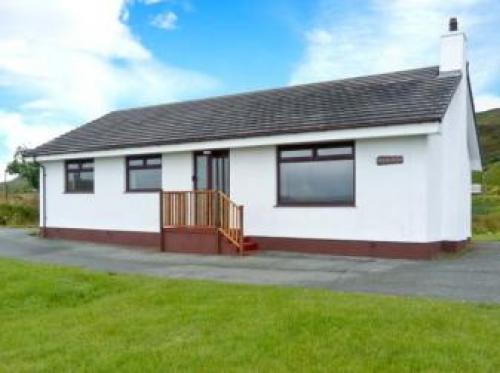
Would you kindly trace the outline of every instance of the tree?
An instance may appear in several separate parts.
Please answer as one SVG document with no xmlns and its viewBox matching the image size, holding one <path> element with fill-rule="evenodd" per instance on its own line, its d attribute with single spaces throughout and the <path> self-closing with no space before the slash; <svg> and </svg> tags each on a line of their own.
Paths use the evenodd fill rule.
<svg viewBox="0 0 500 373">
<path fill-rule="evenodd" d="M 33 188 L 37 190 L 39 189 L 39 164 L 36 162 L 28 162 L 23 158 L 23 152 L 27 149 L 23 147 L 18 147 L 14 155 L 14 159 L 7 166 L 6 170 L 8 174 L 13 175 L 18 175 L 22 177 L 28 181 L 29 185 Z"/>
</svg>

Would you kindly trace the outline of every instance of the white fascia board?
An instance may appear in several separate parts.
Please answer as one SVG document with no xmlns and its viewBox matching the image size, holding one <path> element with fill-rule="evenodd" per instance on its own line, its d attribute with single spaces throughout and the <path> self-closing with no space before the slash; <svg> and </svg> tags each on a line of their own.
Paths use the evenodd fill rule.
<svg viewBox="0 0 500 373">
<path fill-rule="evenodd" d="M 432 134 L 440 132 L 440 127 L 439 122 L 424 123 L 360 128 L 312 132 L 267 136 L 252 137 L 222 140 L 193 142 L 178 144 L 135 147 L 105 150 L 48 155 L 36 157 L 37 161 L 44 161 L 85 158 L 111 157 L 132 155 L 207 150 L 211 149 L 232 148 L 251 147 L 271 145 L 279 145 L 299 143 L 350 140 L 374 138 L 411 136 Z"/>
<path fill-rule="evenodd" d="M 475 109 L 472 103 L 472 98 L 468 92 L 468 109 L 470 114 L 467 119 L 467 139 L 470 164 L 471 171 L 483 171 L 481 151 L 474 113 Z"/>
<path fill-rule="evenodd" d="M 469 156 L 470 164 L 471 171 L 483 171 L 482 159 L 478 135 L 474 118 L 474 114 L 471 115 L 472 120 L 468 120 L 467 127 L 467 144 Z"/>
</svg>

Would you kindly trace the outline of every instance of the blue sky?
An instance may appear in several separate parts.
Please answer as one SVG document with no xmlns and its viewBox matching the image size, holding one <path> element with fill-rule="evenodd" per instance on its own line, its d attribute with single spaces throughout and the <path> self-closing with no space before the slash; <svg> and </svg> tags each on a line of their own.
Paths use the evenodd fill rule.
<svg viewBox="0 0 500 373">
<path fill-rule="evenodd" d="M 439 63 L 439 36 L 446 31 L 447 18 L 457 15 L 461 29 L 467 33 L 473 87 L 477 106 L 481 109 L 500 107 L 500 40 L 497 29 L 500 18 L 500 3 L 496 0 L 375 0 L 357 1 L 313 0 L 88 0 L 84 1 L 54 0 L 1 0 L 0 5 L 0 165 L 1 169 L 18 145 L 34 146 L 111 110 L 127 107 L 167 102 L 418 67 Z"/>
<path fill-rule="evenodd" d="M 187 8 L 184 2 L 164 2 L 148 6 L 135 3 L 130 9 L 129 24 L 134 33 L 141 36 L 141 40 L 146 47 L 153 51 L 157 57 L 171 64 L 195 71 L 201 71 L 216 78 L 219 82 L 218 90 L 222 93 L 249 90 L 283 85 L 287 83 L 294 65 L 299 60 L 302 46 L 301 29 L 304 25 L 295 25 L 299 17 L 314 12 L 314 2 L 277 0 L 271 1 L 205 1 L 189 2 Z M 151 27 L 151 21 L 157 13 L 166 11 L 176 14 L 175 28 L 169 31 L 156 27 Z"/>
</svg>

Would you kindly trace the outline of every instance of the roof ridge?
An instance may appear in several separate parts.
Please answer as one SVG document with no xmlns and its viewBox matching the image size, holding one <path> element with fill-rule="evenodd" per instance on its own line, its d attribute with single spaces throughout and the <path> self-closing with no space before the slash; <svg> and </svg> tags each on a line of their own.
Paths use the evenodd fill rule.
<svg viewBox="0 0 500 373">
<path fill-rule="evenodd" d="M 181 105 L 227 98 L 250 96 L 252 95 L 266 93 L 274 93 L 278 91 L 283 91 L 296 88 L 315 87 L 327 84 L 338 83 L 349 81 L 351 82 L 359 80 L 378 78 L 389 75 L 408 74 L 424 70 L 438 69 L 438 65 L 428 66 L 404 70 L 400 70 L 389 72 L 357 76 L 338 79 L 306 83 L 280 87 L 259 89 L 251 91 L 219 95 L 195 99 L 165 103 L 141 106 L 116 110 L 114 110 L 108 113 L 123 113 L 137 110 L 150 109 L 172 105 Z M 407 80 L 416 80 L 415 76 L 413 78 L 404 79 Z M 439 74 L 435 76 L 439 78 Z"/>
</svg>

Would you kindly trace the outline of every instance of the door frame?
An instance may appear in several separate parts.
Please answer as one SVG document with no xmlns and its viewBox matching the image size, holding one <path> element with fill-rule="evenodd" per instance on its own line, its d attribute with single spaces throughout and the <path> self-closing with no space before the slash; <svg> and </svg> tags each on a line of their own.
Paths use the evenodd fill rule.
<svg viewBox="0 0 500 373">
<path fill-rule="evenodd" d="M 198 190 L 197 179 L 197 171 L 198 173 L 197 164 L 197 157 L 201 155 L 207 156 L 207 186 L 211 187 L 207 189 L 213 189 L 213 161 L 214 155 L 221 154 L 225 154 L 228 167 L 229 174 L 227 180 L 227 193 L 228 197 L 230 193 L 230 151 L 227 147 L 223 149 L 217 149 L 198 151 L 193 151 L 193 173 L 192 178 L 193 186 L 193 190 Z"/>
</svg>

